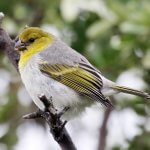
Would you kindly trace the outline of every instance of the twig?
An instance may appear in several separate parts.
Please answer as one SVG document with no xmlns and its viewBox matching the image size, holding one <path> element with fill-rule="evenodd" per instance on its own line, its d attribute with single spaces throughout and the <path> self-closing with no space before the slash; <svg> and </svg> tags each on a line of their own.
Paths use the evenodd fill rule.
<svg viewBox="0 0 150 150">
<path fill-rule="evenodd" d="M 1 24 L 4 17 L 4 14 L 0 12 L 0 50 L 3 50 L 8 57 L 11 62 L 15 67 L 18 71 L 18 66 L 19 56 L 18 52 L 14 50 L 14 42 L 5 31 L 1 28 Z"/>
<path fill-rule="evenodd" d="M 15 67 L 18 71 L 18 66 L 19 56 L 18 52 L 14 50 L 14 42 L 5 31 L 1 28 L 1 24 L 4 17 L 4 15 L 1 11 L 0 14 L 0 50 L 3 50 L 8 57 L 11 62 Z"/>
<path fill-rule="evenodd" d="M 102 125 L 100 129 L 100 139 L 99 143 L 98 150 L 105 150 L 106 143 L 107 129 L 107 123 L 110 115 L 112 111 L 112 109 L 106 109 L 105 114 L 104 112 L 104 117 Z"/>
<path fill-rule="evenodd" d="M 107 108 L 105 111 L 103 120 L 100 130 L 100 136 L 99 141 L 98 150 L 105 150 L 106 144 L 107 130 L 107 125 L 110 115 L 112 112 L 114 108 Z M 113 97 L 112 98 L 111 96 L 111 101 L 114 105 L 115 101 Z"/>
<path fill-rule="evenodd" d="M 10 61 L 15 67 L 18 71 L 18 66 L 19 56 L 18 52 L 14 50 L 14 43 L 12 39 L 11 41 L 11 39 L 7 33 L 1 28 L 0 29 L 0 50 L 3 50 L 8 57 Z"/>
<path fill-rule="evenodd" d="M 60 146 L 62 150 L 76 150 L 75 146 L 72 141 L 65 127 L 66 121 L 64 122 L 62 122 L 60 118 L 62 114 L 64 114 L 66 109 L 68 108 L 64 108 L 64 109 L 62 112 L 58 113 L 56 109 L 53 107 L 49 101 L 45 96 L 43 96 L 39 98 L 42 101 L 46 108 L 45 111 L 41 111 L 41 110 L 38 111 L 25 116 L 23 117 L 26 119 L 33 119 L 41 117 L 48 123 L 50 130 L 54 138 Z M 1 27 L 1 23 L 0 25 L 0 50 L 4 52 L 8 57 L 11 62 L 15 67 L 18 71 L 18 67 L 19 55 L 14 49 L 14 42 L 9 36 L 6 31 L 4 31 Z M 4 17 L 2 13 L 0 13 L 0 24 L 2 21 L 3 17 Z"/>
</svg>

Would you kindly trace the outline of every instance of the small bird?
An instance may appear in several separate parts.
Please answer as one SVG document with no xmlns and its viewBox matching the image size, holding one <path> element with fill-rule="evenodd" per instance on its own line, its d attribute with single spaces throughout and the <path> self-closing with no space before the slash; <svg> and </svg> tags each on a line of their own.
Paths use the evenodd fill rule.
<svg viewBox="0 0 150 150">
<path fill-rule="evenodd" d="M 84 108 L 91 106 L 93 103 L 98 102 L 103 105 L 107 107 L 112 107 L 112 104 L 108 97 L 111 95 L 121 92 L 135 95 L 140 96 L 146 99 L 150 99 L 150 95 L 147 93 L 126 87 L 120 86 L 104 77 L 99 70 L 94 67 L 85 57 L 80 54 L 63 42 L 50 33 L 46 32 L 41 29 L 37 27 L 27 27 L 19 34 L 15 44 L 15 49 L 20 53 L 19 68 L 20 75 L 23 82 L 29 94 L 35 103 L 40 109 L 44 109 L 43 103 L 39 99 L 39 95 L 44 94 L 48 99 L 52 97 L 53 106 L 60 110 L 65 107 L 69 107 L 69 109 L 64 115 L 64 119 L 69 120 L 78 115 L 86 109 Z"/>
</svg>

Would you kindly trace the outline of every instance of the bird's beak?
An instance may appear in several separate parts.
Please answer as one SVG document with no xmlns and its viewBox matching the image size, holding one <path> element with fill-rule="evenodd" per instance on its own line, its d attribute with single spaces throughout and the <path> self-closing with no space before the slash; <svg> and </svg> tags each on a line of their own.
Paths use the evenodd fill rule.
<svg viewBox="0 0 150 150">
<path fill-rule="evenodd" d="M 22 51 L 26 50 L 26 46 L 28 46 L 24 43 L 20 41 L 22 40 L 17 40 L 15 44 L 15 50 L 20 51 Z"/>
</svg>

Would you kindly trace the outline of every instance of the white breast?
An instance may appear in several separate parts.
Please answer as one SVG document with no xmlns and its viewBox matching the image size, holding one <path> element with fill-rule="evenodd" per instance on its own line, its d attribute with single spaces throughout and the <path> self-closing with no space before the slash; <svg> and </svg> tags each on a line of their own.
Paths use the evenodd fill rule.
<svg viewBox="0 0 150 150">
<path fill-rule="evenodd" d="M 36 63 L 40 61 L 40 58 L 38 58 L 32 57 L 32 62 L 30 59 L 26 65 L 23 70 L 20 70 L 21 77 L 24 84 L 28 92 L 35 103 L 40 109 L 44 109 L 44 107 L 43 103 L 39 100 L 38 95 L 39 97 L 42 93 L 43 94 L 48 98 L 52 97 L 53 102 L 54 106 L 58 109 L 61 108 L 61 109 L 66 106 L 69 106 L 75 109 L 73 111 L 71 114 L 76 115 L 76 113 L 79 113 L 79 109 L 81 111 L 80 109 L 84 109 L 86 105 L 87 106 L 92 103 L 92 100 L 86 100 L 82 98 L 84 97 L 79 96 L 79 94 L 70 88 L 58 82 L 47 76 L 42 73 L 41 72 L 38 67 L 38 63 Z"/>
</svg>

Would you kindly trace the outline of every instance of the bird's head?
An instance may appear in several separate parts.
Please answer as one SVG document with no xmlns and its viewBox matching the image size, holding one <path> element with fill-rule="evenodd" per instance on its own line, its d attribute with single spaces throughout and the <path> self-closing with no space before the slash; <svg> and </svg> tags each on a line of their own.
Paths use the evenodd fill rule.
<svg viewBox="0 0 150 150">
<path fill-rule="evenodd" d="M 46 45 L 51 43 L 52 42 L 53 42 L 54 37 L 50 33 L 46 32 L 41 29 L 37 27 L 26 27 L 18 36 L 17 40 L 16 38 L 15 49 L 19 51 L 19 52 L 30 51 L 33 49 L 35 50 L 33 51 L 39 51 L 39 49 L 41 49 L 45 47 Z"/>
<path fill-rule="evenodd" d="M 35 54 L 39 52 L 44 50 L 46 48 L 53 43 L 54 39 L 55 39 L 53 35 L 49 33 L 44 31 L 41 29 L 37 27 L 26 27 L 18 36 L 18 37 L 15 42 L 15 48 L 20 54 L 19 66 L 23 67 L 30 58 Z"/>
</svg>

